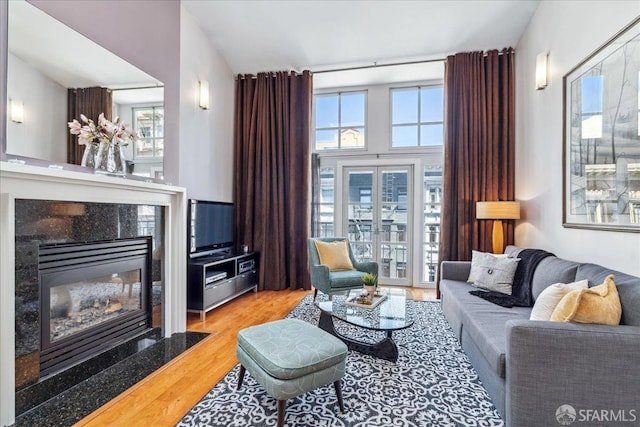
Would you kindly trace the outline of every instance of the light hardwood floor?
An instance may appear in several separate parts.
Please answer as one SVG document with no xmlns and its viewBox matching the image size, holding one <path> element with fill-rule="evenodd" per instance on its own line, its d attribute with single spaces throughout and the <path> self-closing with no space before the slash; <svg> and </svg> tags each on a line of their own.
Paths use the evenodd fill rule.
<svg viewBox="0 0 640 427">
<path fill-rule="evenodd" d="M 188 314 L 187 330 L 209 332 L 210 336 L 173 360 L 76 424 L 78 426 L 172 426 L 236 365 L 235 346 L 238 331 L 249 326 L 283 318 L 300 302 L 305 295 L 312 293 L 303 290 L 287 291 L 264 291 L 246 294 L 208 313 L 204 322 L 200 322 L 198 314 Z M 406 288 L 414 300 L 435 300 L 435 290 L 432 289 Z"/>
</svg>

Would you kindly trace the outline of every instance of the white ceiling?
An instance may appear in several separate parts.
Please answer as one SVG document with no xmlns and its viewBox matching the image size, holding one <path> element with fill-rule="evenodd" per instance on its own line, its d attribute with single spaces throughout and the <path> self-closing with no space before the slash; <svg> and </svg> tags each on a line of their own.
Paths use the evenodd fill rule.
<svg viewBox="0 0 640 427">
<path fill-rule="evenodd" d="M 183 4 L 224 57 L 234 73 L 254 73 L 266 71 L 310 69 L 314 71 L 357 66 L 442 58 L 453 53 L 514 47 L 528 24 L 538 5 L 540 0 L 367 1 L 345 0 L 337 1 L 300 0 L 296 1 L 265 0 L 229 1 L 181 0 Z M 336 85 L 336 79 L 351 85 L 398 79 L 405 81 L 442 77 L 442 66 L 431 66 L 440 75 L 424 75 L 426 71 L 417 66 L 415 72 L 404 71 L 404 77 L 394 77 L 402 67 L 379 68 L 370 78 L 364 78 L 362 70 L 345 78 L 342 73 L 318 74 L 314 75 L 314 87 Z"/>
</svg>

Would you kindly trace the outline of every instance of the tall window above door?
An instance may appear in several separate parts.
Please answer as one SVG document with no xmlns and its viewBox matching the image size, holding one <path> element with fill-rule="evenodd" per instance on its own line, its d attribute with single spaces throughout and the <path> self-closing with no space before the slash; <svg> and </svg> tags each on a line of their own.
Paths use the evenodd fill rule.
<svg viewBox="0 0 640 427">
<path fill-rule="evenodd" d="M 397 148 L 439 146 L 443 145 L 444 135 L 443 121 L 444 117 L 443 86 L 426 86 L 424 87 L 414 87 L 391 89 L 391 148 Z"/>
<path fill-rule="evenodd" d="M 315 96 L 315 151 L 350 149 L 364 149 L 366 145 L 366 114 L 367 94 L 366 90 L 356 92 L 343 92 L 327 94 L 320 94 Z"/>
<path fill-rule="evenodd" d="M 164 108 L 160 106 L 158 107 L 143 107 L 133 108 L 134 128 L 137 133 L 139 138 L 135 143 L 134 157 L 137 159 L 144 158 L 162 158 L 164 151 Z"/>
</svg>

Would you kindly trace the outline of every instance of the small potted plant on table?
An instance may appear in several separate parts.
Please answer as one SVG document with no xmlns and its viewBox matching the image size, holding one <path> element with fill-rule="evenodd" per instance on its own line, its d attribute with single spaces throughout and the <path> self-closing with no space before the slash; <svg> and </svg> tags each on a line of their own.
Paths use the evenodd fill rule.
<svg viewBox="0 0 640 427">
<path fill-rule="evenodd" d="M 377 281 L 377 276 L 370 273 L 365 273 L 362 277 L 362 281 L 365 289 L 370 297 L 372 299 L 375 293 Z"/>
</svg>

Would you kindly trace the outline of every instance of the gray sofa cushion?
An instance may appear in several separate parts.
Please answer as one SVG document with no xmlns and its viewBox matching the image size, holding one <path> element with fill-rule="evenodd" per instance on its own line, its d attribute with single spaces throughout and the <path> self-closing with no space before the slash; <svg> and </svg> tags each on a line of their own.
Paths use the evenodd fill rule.
<svg viewBox="0 0 640 427">
<path fill-rule="evenodd" d="M 470 285 L 463 281 L 449 280 L 444 279 L 440 281 L 441 297 L 441 303 L 443 312 L 448 321 L 448 322 L 456 337 L 460 340 L 463 320 L 462 316 L 464 311 L 465 311 L 464 302 L 460 297 L 467 293 Z M 455 290 L 458 289 L 465 289 L 464 293 Z"/>
<path fill-rule="evenodd" d="M 580 264 L 576 274 L 576 280 L 588 279 L 589 283 L 589 287 L 600 285 L 608 275 L 613 274 L 615 283 L 618 291 L 622 308 L 622 313 L 621 324 L 626 325 L 640 326 L 640 277 L 633 276 L 594 264 Z"/>
<path fill-rule="evenodd" d="M 451 314 L 458 316 L 462 324 L 462 330 L 466 329 L 468 333 L 482 353 L 490 366 L 501 378 L 505 378 L 506 328 L 506 320 L 517 319 L 528 319 L 532 308 L 526 307 L 520 307 L 506 308 L 490 303 L 479 297 L 469 294 L 469 291 L 476 289 L 468 283 L 448 280 L 442 280 L 441 284 L 442 300 Z"/>
<path fill-rule="evenodd" d="M 527 307 L 520 307 L 506 308 L 494 305 L 479 298 L 480 302 L 475 302 L 467 307 L 467 317 L 463 322 L 463 330 L 466 329 L 488 362 L 491 367 L 501 378 L 505 378 L 506 370 L 505 362 L 506 346 L 506 325 L 508 320 L 519 319 L 528 319 L 530 314 L 531 308 Z"/>
<path fill-rule="evenodd" d="M 552 284 L 559 283 L 570 283 L 575 281 L 576 273 L 579 263 L 558 258 L 554 256 L 545 258 L 538 264 L 533 277 L 531 286 L 532 296 L 535 301 L 542 291 Z"/>
</svg>

